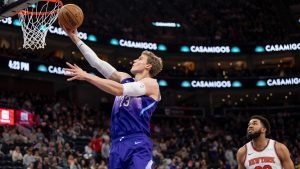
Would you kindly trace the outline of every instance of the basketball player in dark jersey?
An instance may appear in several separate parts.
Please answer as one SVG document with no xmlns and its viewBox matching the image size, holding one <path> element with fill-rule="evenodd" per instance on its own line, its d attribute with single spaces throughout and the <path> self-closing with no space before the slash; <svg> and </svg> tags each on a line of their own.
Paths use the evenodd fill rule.
<svg viewBox="0 0 300 169">
<path fill-rule="evenodd" d="M 98 58 L 94 51 L 91 49 L 77 37 L 77 30 L 73 31 L 69 31 L 64 28 L 64 29 L 71 39 L 77 46 L 91 66 L 97 69 L 106 79 L 89 74 L 74 64 L 67 63 L 68 67 L 64 70 L 71 72 L 64 74 L 71 77 L 66 80 L 70 81 L 75 80 L 84 80 L 94 85 L 100 89 L 106 92 L 116 96 L 111 114 L 111 130 L 112 145 L 109 158 L 109 169 L 148 169 L 152 168 L 152 143 L 149 137 L 150 135 L 150 119 L 161 97 L 159 87 L 157 80 L 153 78 L 155 76 L 161 71 L 163 66 L 161 58 L 158 57 L 150 51 L 143 51 L 139 57 L 134 61 L 130 72 L 135 76 L 133 78 L 127 73 L 117 71 L 116 69 L 106 62 Z"/>
</svg>

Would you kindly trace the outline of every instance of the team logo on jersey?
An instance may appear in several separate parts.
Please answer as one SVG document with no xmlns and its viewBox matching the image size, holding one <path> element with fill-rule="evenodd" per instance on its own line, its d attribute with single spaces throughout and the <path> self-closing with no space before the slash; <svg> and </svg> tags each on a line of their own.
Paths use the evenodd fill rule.
<svg viewBox="0 0 300 169">
<path fill-rule="evenodd" d="M 135 141 L 134 144 L 136 145 L 142 143 L 142 141 Z"/>
<path fill-rule="evenodd" d="M 275 157 L 257 157 L 259 158 L 255 158 L 248 160 L 249 164 L 249 166 L 256 165 L 254 164 L 269 163 L 275 163 Z"/>
</svg>

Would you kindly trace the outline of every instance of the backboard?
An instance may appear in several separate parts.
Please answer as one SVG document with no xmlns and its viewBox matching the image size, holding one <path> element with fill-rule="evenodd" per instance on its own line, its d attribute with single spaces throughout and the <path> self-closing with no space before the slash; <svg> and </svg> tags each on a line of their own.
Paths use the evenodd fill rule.
<svg viewBox="0 0 300 169">
<path fill-rule="evenodd" d="M 5 18 L 8 17 L 16 15 L 19 11 L 26 8 L 31 4 L 32 4 L 36 3 L 41 0 L 0 0 L 0 20 Z"/>
</svg>

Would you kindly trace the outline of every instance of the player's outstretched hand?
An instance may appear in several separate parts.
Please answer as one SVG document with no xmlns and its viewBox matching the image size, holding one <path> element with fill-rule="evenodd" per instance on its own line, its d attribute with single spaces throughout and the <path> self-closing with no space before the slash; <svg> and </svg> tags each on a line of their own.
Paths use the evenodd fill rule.
<svg viewBox="0 0 300 169">
<path fill-rule="evenodd" d="M 65 72 L 64 74 L 65 76 L 69 76 L 70 78 L 67 79 L 67 81 L 80 80 L 85 80 L 86 78 L 89 74 L 85 71 L 83 71 L 80 67 L 75 64 L 73 65 L 67 62 L 65 63 L 67 64 L 69 68 L 64 68 Z"/>
<path fill-rule="evenodd" d="M 58 22 L 60 26 L 67 34 L 72 40 L 76 37 L 77 37 L 78 32 L 77 29 L 71 30 L 67 29 L 64 25 L 60 24 L 60 22 Z"/>
</svg>

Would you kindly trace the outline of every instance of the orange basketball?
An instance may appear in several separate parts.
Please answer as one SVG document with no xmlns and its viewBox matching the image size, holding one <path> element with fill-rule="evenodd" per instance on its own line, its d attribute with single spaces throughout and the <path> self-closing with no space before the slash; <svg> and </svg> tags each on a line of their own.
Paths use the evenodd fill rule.
<svg viewBox="0 0 300 169">
<path fill-rule="evenodd" d="M 58 17 L 58 21 L 61 26 L 63 26 L 67 29 L 72 30 L 76 29 L 82 24 L 84 17 L 84 15 L 80 7 L 74 4 L 66 4 L 59 10 Z"/>
</svg>

